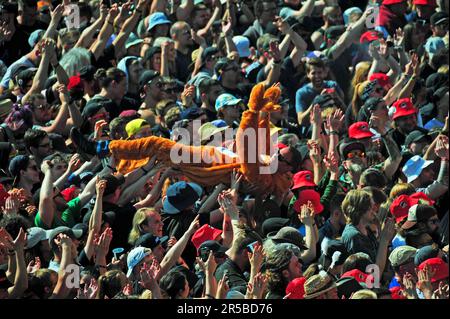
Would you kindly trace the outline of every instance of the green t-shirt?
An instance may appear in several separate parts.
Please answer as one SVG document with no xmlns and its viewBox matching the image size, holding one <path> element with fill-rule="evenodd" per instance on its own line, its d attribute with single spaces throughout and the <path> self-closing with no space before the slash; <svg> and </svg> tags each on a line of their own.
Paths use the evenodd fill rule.
<svg viewBox="0 0 450 319">
<path fill-rule="evenodd" d="M 76 222 L 80 217 L 81 208 L 80 198 L 76 197 L 67 203 L 68 207 L 63 211 L 60 217 L 55 214 L 52 223 L 51 227 L 49 227 L 41 221 L 40 213 L 36 214 L 35 221 L 35 226 L 40 227 L 44 229 L 51 229 L 62 226 L 71 227 L 75 226 Z"/>
</svg>

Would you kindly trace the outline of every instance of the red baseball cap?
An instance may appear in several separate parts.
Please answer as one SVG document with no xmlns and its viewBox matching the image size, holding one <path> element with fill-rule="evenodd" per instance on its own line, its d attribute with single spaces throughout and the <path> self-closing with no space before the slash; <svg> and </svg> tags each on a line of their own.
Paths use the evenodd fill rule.
<svg viewBox="0 0 450 319">
<path fill-rule="evenodd" d="M 373 284 L 374 282 L 374 277 L 371 275 L 369 275 L 357 269 L 353 269 L 345 273 L 341 276 L 341 278 L 348 277 L 352 277 L 356 279 L 359 283 L 366 283 L 368 278 Z"/>
<path fill-rule="evenodd" d="M 306 189 L 306 190 L 301 191 L 298 198 L 294 204 L 293 207 L 296 212 L 300 212 L 301 211 L 301 207 L 309 201 L 311 201 L 313 205 L 315 213 L 315 214 L 319 214 L 323 212 L 324 208 L 320 201 L 320 194 L 314 190 L 310 189 Z"/>
<path fill-rule="evenodd" d="M 191 239 L 191 241 L 194 245 L 197 251 L 201 244 L 206 241 L 211 240 L 216 240 L 216 238 L 222 234 L 222 230 L 217 229 L 213 227 L 208 224 L 204 224 L 206 225 L 201 226 L 194 234 Z"/>
<path fill-rule="evenodd" d="M 413 3 L 415 5 L 424 5 L 436 7 L 437 6 L 436 1 L 437 0 L 414 0 Z"/>
<path fill-rule="evenodd" d="M 391 84 L 390 81 L 389 76 L 383 73 L 373 73 L 369 78 L 370 81 L 374 81 L 376 80 L 380 86 L 384 87 Z"/>
<path fill-rule="evenodd" d="M 348 130 L 349 137 L 353 139 L 360 139 L 369 138 L 375 135 L 370 131 L 369 124 L 366 122 L 356 122 L 351 125 Z"/>
<path fill-rule="evenodd" d="M 403 291 L 401 287 L 400 286 L 396 286 L 390 289 L 392 299 L 408 299 L 403 295 Z"/>
<path fill-rule="evenodd" d="M 77 188 L 74 186 L 67 188 L 62 191 L 61 192 L 62 197 L 68 202 L 75 198 L 76 196 L 75 192 L 76 194 Z"/>
<path fill-rule="evenodd" d="M 393 103 L 393 108 L 394 106 L 395 110 L 393 117 L 393 121 L 394 120 L 398 118 L 418 113 L 417 112 L 417 110 L 412 103 L 410 98 L 402 98 L 404 99 L 400 99 Z"/>
<path fill-rule="evenodd" d="M 289 299 L 304 299 L 305 290 L 304 289 L 304 285 L 306 281 L 306 277 L 299 277 L 301 278 L 296 278 L 289 282 L 286 288 L 286 295 L 291 294 L 286 298 Z"/>
<path fill-rule="evenodd" d="M 369 31 L 368 31 L 362 34 L 360 38 L 360 43 L 371 42 L 377 40 L 378 40 L 383 37 L 381 33 L 377 31 L 373 30 Z"/>
<path fill-rule="evenodd" d="M 282 149 L 289 147 L 288 146 L 280 142 L 280 143 L 277 144 L 276 147 L 281 150 Z"/>
<path fill-rule="evenodd" d="M 411 206 L 417 204 L 423 204 L 431 206 L 433 206 L 435 202 L 422 192 L 418 192 L 409 196 L 411 201 Z"/>
<path fill-rule="evenodd" d="M 413 205 L 411 201 L 410 196 L 406 195 L 400 195 L 393 201 L 390 207 L 390 211 L 395 218 L 396 222 L 397 223 L 398 223 L 405 219 L 408 215 L 409 208 Z"/>
<path fill-rule="evenodd" d="M 399 4 L 400 3 L 406 2 L 406 0 L 383 0 L 382 4 L 385 5 Z"/>
<path fill-rule="evenodd" d="M 419 269 L 422 271 L 427 264 L 431 269 L 432 274 L 434 271 L 434 274 L 431 280 L 433 282 L 439 281 L 445 279 L 449 277 L 449 265 L 446 263 L 440 258 L 435 257 L 437 258 L 431 258 L 426 260 L 419 265 Z"/>
<path fill-rule="evenodd" d="M 69 82 L 66 89 L 71 90 L 74 88 L 76 88 L 83 89 L 83 85 L 82 85 L 80 76 L 78 75 L 74 75 L 69 78 Z"/>
<path fill-rule="evenodd" d="M 314 174 L 310 171 L 305 170 L 307 171 L 302 171 L 298 172 L 293 176 L 293 180 L 294 184 L 291 189 L 292 190 L 297 189 L 303 187 L 314 187 L 318 186 L 314 183 Z"/>
</svg>

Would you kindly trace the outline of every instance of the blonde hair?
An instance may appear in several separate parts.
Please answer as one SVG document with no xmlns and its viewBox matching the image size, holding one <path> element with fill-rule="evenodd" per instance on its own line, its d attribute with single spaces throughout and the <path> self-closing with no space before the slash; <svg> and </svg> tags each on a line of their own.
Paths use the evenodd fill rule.
<svg viewBox="0 0 450 319">
<path fill-rule="evenodd" d="M 141 229 L 141 225 L 146 221 L 148 216 L 146 215 L 149 213 L 157 213 L 157 211 L 153 208 L 144 207 L 137 210 L 133 218 L 132 224 L 132 228 L 129 235 L 128 240 L 129 244 L 134 246 L 135 243 L 138 239 L 143 233 Z"/>
<path fill-rule="evenodd" d="M 356 292 L 349 298 L 351 299 L 378 299 L 376 293 L 368 289 L 364 289 Z"/>
<path fill-rule="evenodd" d="M 415 188 L 412 184 L 408 183 L 398 183 L 394 185 L 390 192 L 389 197 L 392 200 L 401 195 L 411 195 L 415 193 Z"/>
<path fill-rule="evenodd" d="M 370 82 L 371 81 L 363 81 L 365 82 L 358 83 L 355 87 L 355 89 L 353 93 L 352 102 L 351 100 L 352 113 L 355 117 L 357 116 L 359 111 L 364 103 L 362 99 L 363 94 L 366 87 Z"/>
<path fill-rule="evenodd" d="M 449 72 L 449 65 L 447 64 L 445 65 L 443 65 L 440 67 L 439 68 L 437 72 L 437 73 L 448 74 Z"/>
<path fill-rule="evenodd" d="M 351 82 L 351 88 L 350 97 L 351 95 L 352 97 L 354 88 L 356 88 L 356 85 L 365 81 L 368 80 L 368 77 L 371 66 L 371 62 L 367 61 L 363 61 L 358 63 L 355 67 L 354 75 Z"/>
</svg>

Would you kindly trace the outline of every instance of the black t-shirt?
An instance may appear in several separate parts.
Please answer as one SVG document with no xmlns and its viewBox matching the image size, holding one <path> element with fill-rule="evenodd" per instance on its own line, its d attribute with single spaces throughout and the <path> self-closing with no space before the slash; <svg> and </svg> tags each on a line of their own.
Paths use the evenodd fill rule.
<svg viewBox="0 0 450 319">
<path fill-rule="evenodd" d="M 176 53 L 176 57 L 175 61 L 176 65 L 176 72 L 175 77 L 179 80 L 186 83 L 190 75 L 190 72 L 188 68 L 192 61 L 191 57 L 191 53 L 190 49 L 187 54 L 183 54 L 183 53 L 177 50 Z"/>
<path fill-rule="evenodd" d="M 103 212 L 113 211 L 115 213 L 115 217 L 114 221 L 112 225 L 110 225 L 113 231 L 113 236 L 112 241 L 110 245 L 111 250 L 115 248 L 121 247 L 127 250 L 131 248 L 128 242 L 128 237 L 130 232 L 132 228 L 132 221 L 136 211 L 136 209 L 131 202 L 122 207 L 120 207 L 114 204 L 106 202 L 103 202 Z"/>
<path fill-rule="evenodd" d="M 247 104 L 251 90 L 253 86 L 254 85 L 249 84 L 239 83 L 235 89 L 225 88 L 227 87 L 222 86 L 224 93 L 228 93 L 239 99 L 243 100 L 245 104 Z"/>
<path fill-rule="evenodd" d="M 152 133 L 155 137 L 156 136 L 167 138 L 170 138 L 170 130 L 161 126 L 161 125 L 158 124 L 153 127 L 152 128 Z"/>
<path fill-rule="evenodd" d="M 227 271 L 228 283 L 230 289 L 238 291 L 245 295 L 246 293 L 248 280 L 240 268 L 231 259 L 227 259 L 223 264 L 218 267 L 215 273 L 215 277 L 217 281 L 221 280 L 225 272 Z"/>
</svg>

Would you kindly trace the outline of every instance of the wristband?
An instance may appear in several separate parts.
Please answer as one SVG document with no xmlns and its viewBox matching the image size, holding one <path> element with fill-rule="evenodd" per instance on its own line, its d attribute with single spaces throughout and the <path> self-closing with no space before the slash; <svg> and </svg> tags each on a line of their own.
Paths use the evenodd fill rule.
<svg viewBox="0 0 450 319">
<path fill-rule="evenodd" d="M 141 170 L 146 174 L 149 172 L 143 167 L 141 167 Z"/>
<path fill-rule="evenodd" d="M 215 297 L 209 294 L 205 294 L 205 298 L 206 297 L 210 299 L 217 299 Z"/>
<path fill-rule="evenodd" d="M 331 131 L 330 130 L 329 135 L 338 135 L 340 134 L 336 131 Z"/>
<path fill-rule="evenodd" d="M 118 171 L 117 170 L 108 164 L 107 167 L 108 168 L 114 172 Z"/>
</svg>

